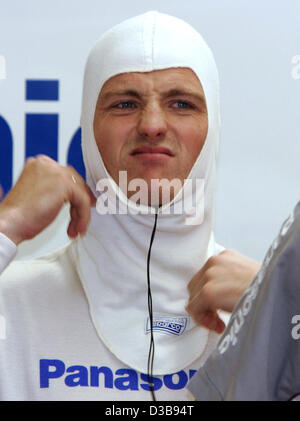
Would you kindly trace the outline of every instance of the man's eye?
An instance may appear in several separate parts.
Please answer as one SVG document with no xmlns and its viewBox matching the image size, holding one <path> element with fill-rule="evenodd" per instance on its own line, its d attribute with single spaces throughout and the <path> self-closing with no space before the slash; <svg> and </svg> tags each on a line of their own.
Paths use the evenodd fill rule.
<svg viewBox="0 0 300 421">
<path fill-rule="evenodd" d="M 189 102 L 181 101 L 177 101 L 173 103 L 174 108 L 184 109 L 188 109 L 192 108 L 191 104 L 187 103 Z"/>
<path fill-rule="evenodd" d="M 114 108 L 123 109 L 128 109 L 135 108 L 135 104 L 134 103 L 130 101 L 125 101 L 127 102 L 122 102 L 115 105 Z"/>
</svg>

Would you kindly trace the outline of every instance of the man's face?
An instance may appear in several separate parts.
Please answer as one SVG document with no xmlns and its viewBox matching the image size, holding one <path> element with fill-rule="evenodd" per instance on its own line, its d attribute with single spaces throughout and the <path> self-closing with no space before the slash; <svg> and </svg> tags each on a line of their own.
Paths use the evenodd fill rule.
<svg viewBox="0 0 300 421">
<path fill-rule="evenodd" d="M 127 171 L 128 184 L 131 180 L 138 178 L 144 179 L 148 185 L 149 193 L 148 205 L 150 202 L 151 180 L 156 179 L 160 180 L 165 178 L 170 181 L 176 178 L 183 184 L 195 162 L 204 144 L 208 129 L 208 121 L 205 97 L 201 84 L 193 71 L 187 68 L 172 68 L 145 73 L 134 72 L 121 74 L 111 78 L 104 84 L 99 96 L 94 117 L 94 133 L 97 145 L 107 170 L 116 183 L 119 184 L 119 171 Z M 178 192 L 171 191 L 171 199 Z M 128 197 L 133 193 L 129 192 Z"/>
</svg>

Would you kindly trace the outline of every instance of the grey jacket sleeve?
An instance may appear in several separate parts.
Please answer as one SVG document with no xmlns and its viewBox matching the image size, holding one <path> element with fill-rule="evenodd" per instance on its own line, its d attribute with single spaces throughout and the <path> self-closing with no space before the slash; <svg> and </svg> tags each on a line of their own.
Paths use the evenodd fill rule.
<svg viewBox="0 0 300 421">
<path fill-rule="evenodd" d="M 228 325 L 215 350 L 189 383 L 188 388 L 197 400 L 262 400 L 266 401 L 289 400 L 300 393 L 300 201 L 294 211 L 283 225 L 278 236 L 274 241 L 266 255 L 261 269 L 235 308 Z"/>
</svg>

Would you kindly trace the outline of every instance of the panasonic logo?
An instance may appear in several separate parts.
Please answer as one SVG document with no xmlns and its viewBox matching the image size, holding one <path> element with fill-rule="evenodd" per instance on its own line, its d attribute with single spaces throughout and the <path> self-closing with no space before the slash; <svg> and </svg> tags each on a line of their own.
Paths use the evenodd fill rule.
<svg viewBox="0 0 300 421">
<path fill-rule="evenodd" d="M 87 367 L 83 365 L 74 365 L 68 366 L 62 361 L 58 359 L 40 359 L 40 388 L 49 388 L 54 386 L 58 382 L 64 382 L 65 386 L 70 387 L 93 387 L 123 390 L 144 390 L 149 391 L 150 387 L 149 383 L 153 384 L 154 391 L 161 389 L 163 387 L 174 390 L 184 389 L 197 370 L 180 371 L 175 373 L 158 377 L 150 377 L 146 374 L 141 373 L 129 368 L 118 368 L 115 372 L 110 368 L 106 366 L 91 366 Z"/>
</svg>

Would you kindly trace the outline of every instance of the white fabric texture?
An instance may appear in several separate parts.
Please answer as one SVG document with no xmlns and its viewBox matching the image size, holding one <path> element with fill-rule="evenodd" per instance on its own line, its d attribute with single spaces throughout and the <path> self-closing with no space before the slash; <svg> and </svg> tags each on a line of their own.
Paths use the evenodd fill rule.
<svg viewBox="0 0 300 421">
<path fill-rule="evenodd" d="M 185 308 L 188 298 L 187 284 L 210 256 L 218 253 L 222 249 L 214 242 L 213 229 L 213 215 L 217 156 L 220 130 L 218 73 L 212 53 L 200 35 L 191 26 L 177 18 L 156 12 L 148 12 L 113 27 L 100 38 L 89 55 L 85 71 L 81 114 L 82 146 L 88 184 L 97 197 L 96 185 L 100 179 L 109 178 L 119 200 L 134 209 L 132 202 L 118 192 L 118 187 L 108 174 L 96 145 L 93 130 L 93 122 L 96 103 L 103 84 L 113 76 L 126 72 L 143 72 L 176 67 L 185 67 L 193 70 L 201 82 L 206 98 L 209 127 L 205 144 L 189 175 L 191 180 L 204 179 L 204 222 L 197 225 L 189 225 L 185 222 L 190 209 L 184 215 L 159 213 L 155 238 L 152 249 L 150 273 L 154 316 L 161 315 L 168 317 L 188 317 Z M 151 336 L 145 333 L 145 322 L 148 316 L 147 291 L 147 257 L 154 220 L 154 214 L 132 214 L 100 215 L 93 208 L 90 226 L 86 235 L 73 243 L 72 250 L 80 277 L 89 302 L 91 316 L 99 336 L 114 355 L 127 365 L 141 372 L 147 372 L 147 361 Z M 202 355 L 208 342 L 210 333 L 205 329 L 197 326 L 190 320 L 185 332 L 177 336 L 154 330 L 155 350 L 153 375 L 172 373 L 186 367 Z M 182 190 L 170 204 L 163 207 L 172 206 L 182 199 Z M 193 182 L 192 199 L 196 198 L 196 188 Z"/>
<path fill-rule="evenodd" d="M 16 255 L 17 251 L 17 247 L 14 242 L 4 235 L 4 234 L 0 233 L 0 273 L 3 271 L 14 258 Z"/>
<path fill-rule="evenodd" d="M 91 320 L 87 301 L 70 252 L 70 245 L 40 259 L 12 262 L 0 277 L 0 401 L 12 400 L 27 401 L 143 401 L 152 400 L 146 375 L 138 372 L 117 359 L 101 341 Z M 186 400 L 186 384 L 215 348 L 216 335 L 211 335 L 204 354 L 191 365 L 176 373 L 155 378 L 155 397 L 161 401 L 173 401 Z M 0 237 L 0 247 L 6 243 Z"/>
</svg>

